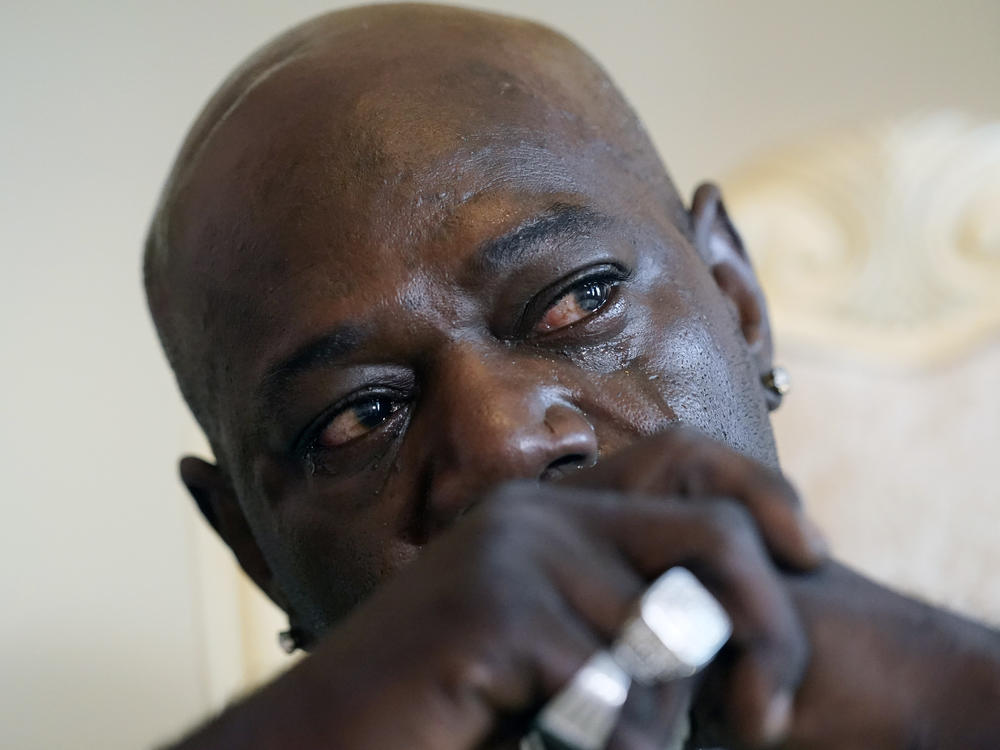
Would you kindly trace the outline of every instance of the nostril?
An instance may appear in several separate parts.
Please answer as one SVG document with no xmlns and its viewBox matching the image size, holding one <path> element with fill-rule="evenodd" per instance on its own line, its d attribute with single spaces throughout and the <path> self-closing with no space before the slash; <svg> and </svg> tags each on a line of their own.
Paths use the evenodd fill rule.
<svg viewBox="0 0 1000 750">
<path fill-rule="evenodd" d="M 540 478 L 543 481 L 552 480 L 563 476 L 571 471 L 582 468 L 592 462 L 588 457 L 583 454 L 570 454 L 560 457 L 549 464 L 543 472 Z"/>
</svg>

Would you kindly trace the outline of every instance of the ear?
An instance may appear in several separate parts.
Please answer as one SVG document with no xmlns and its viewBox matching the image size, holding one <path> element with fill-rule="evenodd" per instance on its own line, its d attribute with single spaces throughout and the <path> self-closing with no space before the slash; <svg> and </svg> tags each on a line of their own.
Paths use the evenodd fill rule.
<svg viewBox="0 0 1000 750">
<path fill-rule="evenodd" d="M 734 307 L 743 337 L 758 375 L 763 380 L 773 367 L 773 347 L 771 329 L 764 295 L 740 237 L 728 216 L 718 186 L 704 182 L 696 189 L 690 210 L 696 248 L 708 266 L 719 288 Z M 780 403 L 780 397 L 765 387 L 764 391 L 769 409 L 774 410 Z"/>
<path fill-rule="evenodd" d="M 207 521 L 232 551 L 241 567 L 260 589 L 276 604 L 291 615 L 287 602 L 277 587 L 270 568 L 251 530 L 236 495 L 223 471 L 216 465 L 192 456 L 186 456 L 178 463 L 181 479 Z"/>
</svg>

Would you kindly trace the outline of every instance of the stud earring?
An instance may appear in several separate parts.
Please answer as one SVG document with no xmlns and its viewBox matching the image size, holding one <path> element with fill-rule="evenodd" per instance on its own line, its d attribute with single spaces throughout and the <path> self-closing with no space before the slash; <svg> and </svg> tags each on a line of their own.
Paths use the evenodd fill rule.
<svg viewBox="0 0 1000 750">
<path fill-rule="evenodd" d="M 768 393 L 769 399 L 773 402 L 772 409 L 776 408 L 781 402 L 782 398 L 790 392 L 791 388 L 791 379 L 789 373 L 784 367 L 778 366 L 774 366 L 761 377 L 761 382 Z"/>
</svg>

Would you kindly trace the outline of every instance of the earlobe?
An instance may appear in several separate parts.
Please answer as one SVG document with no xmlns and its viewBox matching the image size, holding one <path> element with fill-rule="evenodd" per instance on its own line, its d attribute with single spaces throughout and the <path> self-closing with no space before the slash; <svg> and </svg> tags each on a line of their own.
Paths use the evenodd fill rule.
<svg viewBox="0 0 1000 750">
<path fill-rule="evenodd" d="M 773 356 L 771 332 L 764 295 L 740 237 L 728 216 L 718 187 L 705 182 L 698 187 L 693 197 L 690 212 L 693 233 L 696 249 L 704 260 L 721 292 L 731 302 L 738 317 L 740 329 L 758 373 L 763 380 L 773 368 Z M 769 393 L 765 390 L 769 408 L 777 408 Z"/>
<path fill-rule="evenodd" d="M 260 589 L 280 607 L 288 611 L 287 603 L 276 586 L 270 569 L 247 521 L 237 497 L 223 471 L 216 465 L 192 456 L 186 456 L 180 460 L 179 468 L 181 479 L 207 521 L 226 544 L 230 547 L 241 567 Z"/>
</svg>

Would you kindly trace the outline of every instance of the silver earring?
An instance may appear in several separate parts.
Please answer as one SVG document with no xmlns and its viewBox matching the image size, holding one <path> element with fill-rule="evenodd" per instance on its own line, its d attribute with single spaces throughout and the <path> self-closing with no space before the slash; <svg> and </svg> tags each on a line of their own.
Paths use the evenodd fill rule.
<svg viewBox="0 0 1000 750">
<path fill-rule="evenodd" d="M 298 649 L 302 647 L 301 640 L 301 631 L 295 628 L 290 628 L 286 630 L 278 632 L 278 642 L 283 651 L 288 654 L 292 654 Z"/>
<path fill-rule="evenodd" d="M 764 387 L 779 401 L 791 391 L 791 379 L 789 373 L 784 367 L 779 366 L 775 366 L 762 376 L 761 380 Z"/>
</svg>

